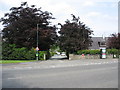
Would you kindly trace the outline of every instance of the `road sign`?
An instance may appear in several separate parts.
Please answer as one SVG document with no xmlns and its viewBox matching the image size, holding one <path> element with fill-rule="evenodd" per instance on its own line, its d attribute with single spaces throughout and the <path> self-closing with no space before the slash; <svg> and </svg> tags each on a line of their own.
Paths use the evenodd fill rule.
<svg viewBox="0 0 120 90">
<path fill-rule="evenodd" d="M 40 50 L 38 49 L 40 48 L 36 47 L 36 51 Z"/>
</svg>

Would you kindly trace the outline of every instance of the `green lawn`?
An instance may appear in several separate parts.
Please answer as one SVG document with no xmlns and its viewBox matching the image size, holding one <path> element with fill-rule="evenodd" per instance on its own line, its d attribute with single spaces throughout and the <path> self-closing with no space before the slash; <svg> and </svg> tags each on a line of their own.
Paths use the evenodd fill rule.
<svg viewBox="0 0 120 90">
<path fill-rule="evenodd" d="M 19 63 L 28 62 L 32 62 L 37 60 L 0 60 L 0 64 L 4 64 L 15 63 Z"/>
</svg>

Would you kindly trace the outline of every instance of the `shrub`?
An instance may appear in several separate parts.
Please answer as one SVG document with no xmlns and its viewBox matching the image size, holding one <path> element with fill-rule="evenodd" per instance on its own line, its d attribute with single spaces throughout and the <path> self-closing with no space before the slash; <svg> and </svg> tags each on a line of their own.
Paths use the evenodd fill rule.
<svg viewBox="0 0 120 90">
<path fill-rule="evenodd" d="M 51 51 L 50 52 L 50 56 L 54 56 L 56 53 L 57 52 Z"/>
<path fill-rule="evenodd" d="M 47 55 L 46 51 L 39 51 L 39 60 L 44 60 L 44 55 L 44 53 L 46 58 L 48 56 Z M 45 57 L 45 61 L 46 59 Z"/>
<path fill-rule="evenodd" d="M 90 55 L 100 54 L 100 50 L 81 50 L 77 51 L 78 56 L 79 55 L 84 54 L 92 54 Z"/>
</svg>

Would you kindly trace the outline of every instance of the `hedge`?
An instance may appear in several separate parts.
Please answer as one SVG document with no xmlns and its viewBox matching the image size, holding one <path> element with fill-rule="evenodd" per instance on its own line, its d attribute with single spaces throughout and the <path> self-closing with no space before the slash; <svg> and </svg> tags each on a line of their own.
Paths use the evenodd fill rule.
<svg viewBox="0 0 120 90">
<path fill-rule="evenodd" d="M 100 50 L 81 50 L 77 51 L 78 56 L 79 55 L 84 54 L 96 55 L 94 54 L 100 54 Z"/>
<path fill-rule="evenodd" d="M 16 45 L 14 44 L 8 44 L 10 45 L 4 44 L 2 50 L 2 60 L 35 60 L 36 58 L 36 52 L 34 48 L 33 48 L 30 50 L 28 50 L 28 49 L 24 47 L 20 48 L 16 48 Z M 49 58 L 47 54 L 49 54 L 45 51 L 39 51 L 39 60 L 44 60 L 44 53 L 46 56 L 46 58 Z"/>
<path fill-rule="evenodd" d="M 120 50 L 116 49 L 107 49 L 107 54 L 119 54 L 120 56 Z"/>
<path fill-rule="evenodd" d="M 99 51 L 101 50 L 79 50 L 79 52 L 78 50 L 76 54 L 80 55 L 83 54 L 88 54 L 93 55 L 102 53 Z M 107 49 L 106 52 L 108 54 L 113 54 L 120 55 L 120 50 L 116 49 Z"/>
</svg>

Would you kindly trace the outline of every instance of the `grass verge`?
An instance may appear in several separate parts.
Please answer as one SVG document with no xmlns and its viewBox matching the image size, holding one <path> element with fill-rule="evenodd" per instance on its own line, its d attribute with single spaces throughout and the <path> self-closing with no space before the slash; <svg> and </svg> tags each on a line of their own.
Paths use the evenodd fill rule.
<svg viewBox="0 0 120 90">
<path fill-rule="evenodd" d="M 15 63 L 19 63 L 30 62 L 37 61 L 35 60 L 0 60 L 0 64 L 4 64 Z"/>
</svg>

